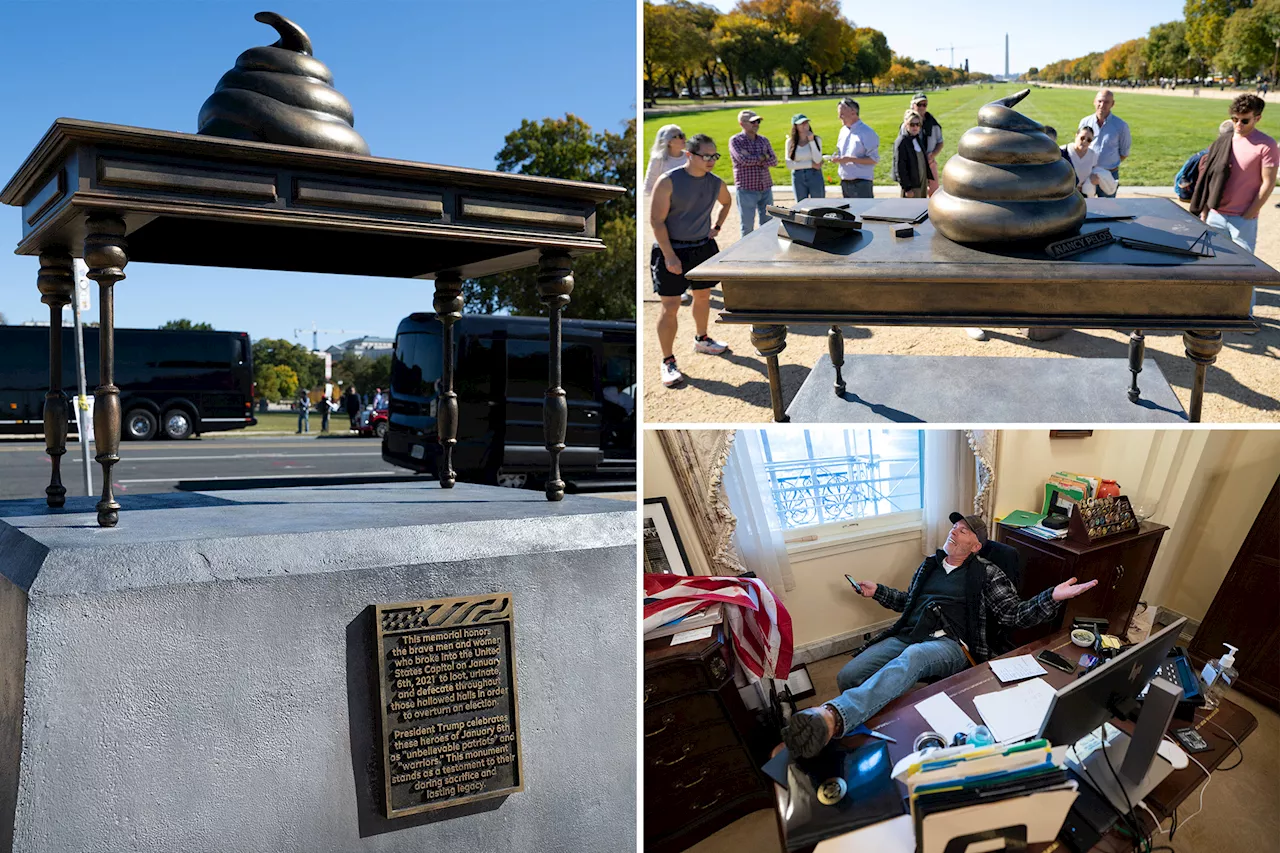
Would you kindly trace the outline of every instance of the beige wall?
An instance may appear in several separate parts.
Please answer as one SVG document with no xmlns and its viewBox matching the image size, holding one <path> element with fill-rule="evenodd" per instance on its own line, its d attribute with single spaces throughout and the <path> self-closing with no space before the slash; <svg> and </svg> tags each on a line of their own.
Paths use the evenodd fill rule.
<svg viewBox="0 0 1280 853">
<path fill-rule="evenodd" d="M 710 571 L 703 547 L 696 536 L 692 518 L 676 482 L 667 457 L 655 430 L 643 430 L 643 482 L 644 498 L 666 497 L 686 553 L 695 574 L 710 575 Z"/>
<path fill-rule="evenodd" d="M 832 637 L 854 632 L 898 615 L 873 601 L 859 596 L 844 577 L 846 572 L 857 580 L 881 583 L 902 590 L 906 589 L 915 570 L 922 561 L 921 538 L 917 535 L 903 540 L 791 563 L 796 585 L 794 589 L 786 593 L 785 604 L 792 619 L 795 646 L 800 647 Z"/>
</svg>

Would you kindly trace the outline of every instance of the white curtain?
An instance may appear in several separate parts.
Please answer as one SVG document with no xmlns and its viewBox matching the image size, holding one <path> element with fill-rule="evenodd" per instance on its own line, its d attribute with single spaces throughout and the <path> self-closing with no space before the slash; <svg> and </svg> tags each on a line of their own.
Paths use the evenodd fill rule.
<svg viewBox="0 0 1280 853">
<path fill-rule="evenodd" d="M 794 589 L 795 583 L 777 515 L 766 505 L 758 484 L 759 472 L 763 471 L 764 457 L 763 446 L 758 429 L 739 429 L 723 470 L 723 486 L 731 509 L 737 521 L 732 540 L 742 564 L 761 578 L 778 597 L 785 599 L 785 591 Z"/>
<path fill-rule="evenodd" d="M 970 448 L 975 458 L 976 470 L 976 492 L 973 499 L 973 512 L 983 518 L 990 531 L 993 522 L 996 474 L 995 463 L 997 456 L 999 430 L 966 430 L 965 434 Z"/>
<path fill-rule="evenodd" d="M 925 556 L 931 555 L 941 548 L 952 525 L 947 516 L 954 511 L 971 514 L 974 499 L 976 478 L 975 457 L 964 432 L 953 430 L 924 430 L 924 493 L 922 497 L 923 521 L 922 549 Z"/>
</svg>

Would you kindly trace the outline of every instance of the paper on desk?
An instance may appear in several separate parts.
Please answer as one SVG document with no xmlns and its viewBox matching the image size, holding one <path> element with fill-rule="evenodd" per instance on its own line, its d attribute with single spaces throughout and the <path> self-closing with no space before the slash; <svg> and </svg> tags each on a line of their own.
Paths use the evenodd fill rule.
<svg viewBox="0 0 1280 853">
<path fill-rule="evenodd" d="M 1036 678 L 1008 689 L 975 696 L 974 704 L 996 742 L 1007 743 L 1037 736 L 1056 690 L 1041 678 Z"/>
<path fill-rule="evenodd" d="M 671 639 L 670 645 L 675 645 L 708 638 L 712 635 L 715 626 L 709 625 L 704 627 L 674 634 Z"/>
<path fill-rule="evenodd" d="M 1009 682 L 1046 674 L 1046 670 L 1038 663 L 1032 655 L 1027 654 L 1010 658 L 990 660 L 989 665 L 1001 682 Z"/>
<path fill-rule="evenodd" d="M 916 709 L 934 731 L 945 736 L 949 741 L 957 733 L 966 732 L 969 726 L 974 725 L 973 721 L 946 693 L 939 693 L 915 705 Z"/>
</svg>

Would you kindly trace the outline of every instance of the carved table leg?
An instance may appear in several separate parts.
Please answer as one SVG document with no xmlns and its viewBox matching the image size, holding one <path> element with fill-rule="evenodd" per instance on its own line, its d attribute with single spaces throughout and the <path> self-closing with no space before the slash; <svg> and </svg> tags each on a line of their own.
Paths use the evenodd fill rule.
<svg viewBox="0 0 1280 853">
<path fill-rule="evenodd" d="M 568 410 L 565 392 L 561 385 L 562 338 L 561 333 L 561 311 L 569 302 L 574 285 L 571 260 L 567 252 L 560 250 L 545 250 L 540 258 L 537 276 L 538 297 L 549 310 L 548 386 L 544 402 L 544 440 L 551 457 L 549 477 L 546 486 L 546 498 L 550 501 L 559 501 L 564 497 L 565 484 L 560 475 L 560 453 L 564 450 L 567 426 Z"/>
<path fill-rule="evenodd" d="M 452 454 L 457 441 L 458 406 L 454 383 L 455 346 L 452 326 L 461 316 L 463 305 L 461 294 L 461 277 L 455 272 L 441 273 L 435 281 L 434 309 L 443 326 L 442 337 L 443 347 L 441 381 L 437 410 L 437 429 L 441 452 L 438 475 L 441 488 L 452 488 L 457 480 L 452 465 Z"/>
<path fill-rule="evenodd" d="M 113 286 L 125 277 L 123 269 L 128 261 L 125 223 L 121 217 L 111 214 L 91 214 L 88 219 L 84 248 L 84 259 L 88 267 L 88 277 L 100 286 L 100 385 L 95 391 L 94 431 L 98 452 L 95 457 L 102 467 L 103 493 L 97 505 L 98 522 L 101 527 L 114 527 L 118 522 L 120 505 L 114 498 L 111 469 L 119 460 L 118 454 L 121 436 L 121 413 L 118 387 L 114 385 L 114 317 Z"/>
<path fill-rule="evenodd" d="M 788 422 L 789 418 L 784 411 L 779 369 L 777 355 L 786 348 L 787 327 L 783 325 L 753 325 L 751 329 L 751 342 L 759 354 L 766 359 L 773 418 L 775 422 Z"/>
<path fill-rule="evenodd" d="M 1128 399 L 1135 404 L 1140 398 L 1140 390 L 1138 386 L 1138 374 L 1142 371 L 1145 353 L 1145 338 L 1141 330 L 1135 330 L 1130 334 L 1128 357 L 1131 374 L 1131 385 L 1128 391 Z"/>
<path fill-rule="evenodd" d="M 837 325 L 832 325 L 828 333 L 828 342 L 829 354 L 835 370 L 835 376 L 834 391 L 837 396 L 842 396 L 847 388 L 842 373 L 844 362 L 844 336 L 841 327 Z"/>
<path fill-rule="evenodd" d="M 1196 365 L 1191 393 L 1189 411 L 1189 421 L 1195 423 L 1200 422 L 1207 367 L 1214 363 L 1223 345 L 1222 335 L 1220 331 L 1202 330 L 1186 330 L 1184 334 L 1184 346 L 1186 355 Z"/>
<path fill-rule="evenodd" d="M 47 451 L 52 465 L 50 485 L 45 489 L 49 508 L 62 508 L 65 503 L 66 488 L 62 484 L 60 466 L 62 457 L 65 453 L 68 433 L 68 399 L 62 388 L 63 361 L 62 356 L 62 308 L 70 302 L 74 292 L 74 276 L 70 254 L 64 251 L 49 251 L 41 254 L 39 260 L 41 268 L 38 277 L 38 288 L 41 294 L 41 301 L 50 307 L 49 352 L 49 390 L 45 398 L 43 413 L 43 424 Z"/>
</svg>

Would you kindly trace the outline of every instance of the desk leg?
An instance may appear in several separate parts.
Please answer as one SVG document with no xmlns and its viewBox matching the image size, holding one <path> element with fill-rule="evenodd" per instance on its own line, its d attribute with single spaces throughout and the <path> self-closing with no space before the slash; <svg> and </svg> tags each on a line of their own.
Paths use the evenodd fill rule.
<svg viewBox="0 0 1280 853">
<path fill-rule="evenodd" d="M 539 261 L 537 279 L 539 298 L 549 310 L 548 386 L 544 400 L 544 435 L 545 445 L 550 454 L 550 469 L 545 492 L 547 501 L 561 501 L 564 496 L 565 484 L 560 475 L 559 458 L 565 447 L 568 411 L 565 390 L 561 387 L 562 377 L 561 365 L 562 356 L 561 311 L 569 303 L 574 284 L 571 259 L 568 252 L 561 250 L 544 250 Z"/>
<path fill-rule="evenodd" d="M 1184 334 L 1184 346 L 1186 355 L 1196 365 L 1190 400 L 1189 415 L 1190 422 L 1197 423 L 1201 420 L 1202 405 L 1207 367 L 1214 363 L 1223 345 L 1222 335 L 1220 331 L 1201 330 L 1186 330 Z"/>
<path fill-rule="evenodd" d="M 62 388 L 63 365 L 62 326 L 62 309 L 73 297 L 75 288 L 71 256 L 64 251 L 53 251 L 40 254 L 40 271 L 38 277 L 38 288 L 41 294 L 41 301 L 50 307 L 49 346 L 49 390 L 46 395 L 43 410 L 43 425 L 47 451 L 52 465 L 50 485 L 45 489 L 47 505 L 52 508 L 62 508 L 65 504 L 66 489 L 61 482 L 60 462 L 65 453 L 68 433 L 68 399 Z"/>
<path fill-rule="evenodd" d="M 119 215 L 95 213 L 88 216 L 83 254 L 88 270 L 88 277 L 100 286 L 100 385 L 95 391 L 94 430 L 97 449 L 96 460 L 102 467 L 103 493 L 97 505 L 98 524 L 103 527 L 114 527 L 118 522 L 120 504 L 114 499 L 111 469 L 120 460 L 118 454 L 121 436 L 121 413 L 119 388 L 114 384 L 114 313 L 113 286 L 126 277 L 123 270 L 128 261 L 125 222 Z"/>
<path fill-rule="evenodd" d="M 771 402 L 774 421 L 781 423 L 790 421 L 784 410 L 778 360 L 776 356 L 786 348 L 787 327 L 783 325 L 753 325 L 751 329 L 751 341 L 760 356 L 766 359 Z"/>
<path fill-rule="evenodd" d="M 842 375 L 842 370 L 844 363 L 844 336 L 841 327 L 837 325 L 832 325 L 828 333 L 828 342 L 829 354 L 835 370 L 834 392 L 838 397 L 844 395 L 846 388 L 846 384 Z"/>
<path fill-rule="evenodd" d="M 1133 403 L 1137 403 L 1140 397 L 1140 390 L 1138 386 L 1138 374 L 1142 371 L 1145 353 L 1145 338 L 1142 330 L 1133 330 L 1130 335 L 1128 357 L 1131 374 L 1131 385 L 1128 391 L 1128 399 Z"/>
<path fill-rule="evenodd" d="M 433 307 L 442 324 L 442 362 L 441 381 L 437 409 L 437 431 L 442 453 L 439 462 L 438 479 L 442 488 L 449 489 L 455 485 L 456 477 L 452 464 L 452 454 L 457 441 L 458 406 L 454 383 L 455 346 L 453 331 L 454 323 L 460 319 L 463 307 L 461 292 L 461 277 L 455 272 L 447 272 L 436 276 Z"/>
</svg>

